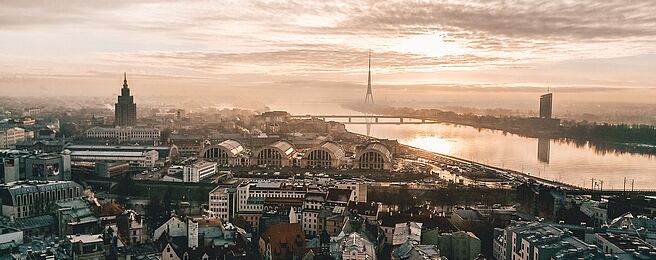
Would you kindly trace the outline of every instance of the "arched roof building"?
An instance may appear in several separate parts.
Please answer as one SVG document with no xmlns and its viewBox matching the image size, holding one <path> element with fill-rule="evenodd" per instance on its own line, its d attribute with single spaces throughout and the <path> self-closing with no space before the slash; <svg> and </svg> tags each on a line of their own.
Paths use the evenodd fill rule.
<svg viewBox="0 0 656 260">
<path fill-rule="evenodd" d="M 312 167 L 333 168 L 337 168 L 343 165 L 345 158 L 345 152 L 343 148 L 337 143 L 330 141 L 326 141 L 317 146 L 310 149 L 305 153 L 301 160 L 301 167 Z"/>
<path fill-rule="evenodd" d="M 357 152 L 355 159 L 355 168 L 362 169 L 389 170 L 391 169 L 392 161 L 393 156 L 390 150 L 386 146 L 379 142 L 371 142 L 365 146 L 361 150 Z"/>
<path fill-rule="evenodd" d="M 256 151 L 253 155 L 251 159 L 251 164 L 256 165 L 264 165 L 278 167 L 282 167 L 291 166 L 292 162 L 292 158 L 296 152 L 294 145 L 289 142 L 285 141 L 277 141 L 272 144 L 263 147 Z"/>
<path fill-rule="evenodd" d="M 246 155 L 245 157 L 246 150 L 243 145 L 239 142 L 231 139 L 227 139 L 215 145 L 207 146 L 200 152 L 199 157 L 210 161 L 216 161 L 220 165 L 226 165 L 231 166 L 242 165 L 246 164 Z"/>
</svg>

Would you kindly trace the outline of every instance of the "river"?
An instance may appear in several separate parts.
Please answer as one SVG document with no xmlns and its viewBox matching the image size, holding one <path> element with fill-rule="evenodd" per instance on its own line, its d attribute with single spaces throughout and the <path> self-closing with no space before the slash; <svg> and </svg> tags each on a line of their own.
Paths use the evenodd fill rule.
<svg viewBox="0 0 656 260">
<path fill-rule="evenodd" d="M 603 184 L 603 189 L 623 189 L 626 176 L 626 186 L 629 190 L 633 181 L 635 189 L 656 189 L 656 156 L 609 152 L 600 152 L 589 145 L 578 145 L 557 140 L 529 138 L 494 130 L 478 129 L 472 127 L 449 124 L 428 124 L 426 125 L 371 125 L 369 134 L 373 137 L 395 139 L 401 143 L 432 151 L 496 166 L 520 171 L 548 179 L 590 188 L 594 178 L 598 189 Z M 328 103 L 318 104 L 288 104 L 272 105 L 272 109 L 285 110 L 293 114 L 360 114 L 335 104 Z M 367 125 L 346 125 L 349 131 L 367 135 Z"/>
</svg>

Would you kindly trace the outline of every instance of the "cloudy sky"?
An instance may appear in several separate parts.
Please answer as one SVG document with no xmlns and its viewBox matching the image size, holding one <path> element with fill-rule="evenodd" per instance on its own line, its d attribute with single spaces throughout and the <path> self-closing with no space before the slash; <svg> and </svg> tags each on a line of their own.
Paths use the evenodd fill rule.
<svg viewBox="0 0 656 260">
<path fill-rule="evenodd" d="M 0 0 L 0 94 L 17 95 L 113 95 L 119 92 L 123 72 L 127 71 L 134 95 L 220 96 L 282 99 L 291 98 L 346 100 L 363 99 L 366 83 L 367 53 L 371 49 L 375 96 L 381 100 L 400 99 L 411 100 L 423 94 L 443 97 L 453 92 L 477 91 L 497 94 L 501 92 L 543 92 L 547 86 L 564 93 L 591 93 L 620 91 L 626 99 L 654 103 L 643 93 L 653 93 L 656 85 L 656 0 L 569 0 L 533 1 L 494 0 L 412 1 L 164 1 L 136 0 L 12 1 Z"/>
</svg>

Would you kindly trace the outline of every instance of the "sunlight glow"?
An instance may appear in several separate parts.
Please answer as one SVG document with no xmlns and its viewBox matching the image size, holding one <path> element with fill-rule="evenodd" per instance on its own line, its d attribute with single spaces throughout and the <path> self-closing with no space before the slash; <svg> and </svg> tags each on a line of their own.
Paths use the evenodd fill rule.
<svg viewBox="0 0 656 260">
<path fill-rule="evenodd" d="M 445 41 L 443 35 L 430 33 L 428 34 L 418 35 L 401 39 L 392 47 L 395 51 L 411 53 L 428 56 L 437 57 L 452 55 L 456 55 L 464 53 L 465 51 L 458 43 Z"/>
</svg>

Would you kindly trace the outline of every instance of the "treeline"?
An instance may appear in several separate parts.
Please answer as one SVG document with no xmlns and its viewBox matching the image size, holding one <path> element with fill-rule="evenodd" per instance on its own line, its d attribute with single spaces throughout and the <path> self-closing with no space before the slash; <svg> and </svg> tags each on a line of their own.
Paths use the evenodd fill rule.
<svg viewBox="0 0 656 260">
<path fill-rule="evenodd" d="M 522 136 L 538 138 L 571 139 L 578 143 L 584 144 L 590 142 L 597 152 L 622 152 L 648 154 L 656 154 L 656 126 L 640 124 L 602 124 L 584 121 L 565 121 L 559 125 L 557 121 L 513 116 L 498 116 L 469 114 L 460 114 L 450 111 L 444 111 L 437 109 L 414 109 L 405 107 L 401 108 L 384 106 L 366 107 L 359 105 L 352 105 L 347 107 L 357 111 L 375 114 L 411 116 L 429 118 L 442 122 L 503 131 Z"/>
<path fill-rule="evenodd" d="M 600 124 L 584 122 L 565 122 L 561 128 L 562 134 L 566 137 L 578 139 L 584 139 L 592 141 L 600 141 L 622 143 L 635 144 L 656 145 L 656 126 L 648 125 L 611 124 Z"/>
</svg>

